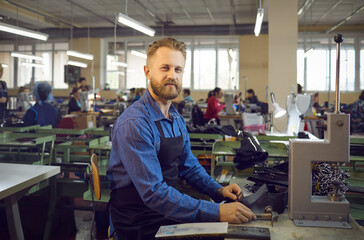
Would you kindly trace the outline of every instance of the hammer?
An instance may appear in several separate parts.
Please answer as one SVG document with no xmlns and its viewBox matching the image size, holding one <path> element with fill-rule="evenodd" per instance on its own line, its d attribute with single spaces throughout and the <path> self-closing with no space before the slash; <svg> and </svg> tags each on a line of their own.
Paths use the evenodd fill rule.
<svg viewBox="0 0 364 240">
<path fill-rule="evenodd" d="M 266 208 L 265 206 L 265 213 L 261 213 L 255 214 L 257 218 L 255 219 L 258 220 L 271 220 L 271 224 L 273 228 L 273 221 L 277 221 L 278 219 L 278 214 L 277 212 L 273 211 L 271 206 L 267 206 Z"/>
</svg>

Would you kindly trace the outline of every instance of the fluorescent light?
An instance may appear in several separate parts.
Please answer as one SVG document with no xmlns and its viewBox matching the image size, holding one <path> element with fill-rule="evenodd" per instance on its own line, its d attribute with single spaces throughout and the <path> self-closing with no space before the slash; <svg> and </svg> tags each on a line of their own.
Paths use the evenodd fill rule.
<svg viewBox="0 0 364 240">
<path fill-rule="evenodd" d="M 127 63 L 115 61 L 112 61 L 111 64 L 114 65 L 115 65 L 123 67 L 127 67 L 128 66 Z"/>
<path fill-rule="evenodd" d="M 37 39 L 45 41 L 48 39 L 49 35 L 47 34 L 42 33 L 30 30 L 16 26 L 3 23 L 0 23 L 0 31 L 2 31 L 19 35 L 23 36 Z"/>
<path fill-rule="evenodd" d="M 68 50 L 67 53 L 67 55 L 75 57 L 89 60 L 93 60 L 94 56 L 91 54 L 83 53 L 81 52 Z"/>
<path fill-rule="evenodd" d="M 132 49 L 131 54 L 142 58 L 148 59 L 147 58 L 147 54 L 137 51 L 133 50 Z"/>
<path fill-rule="evenodd" d="M 155 30 L 125 15 L 121 13 L 119 13 L 117 17 L 118 17 L 118 22 L 132 28 L 145 34 L 149 36 L 154 36 L 155 34 Z"/>
<path fill-rule="evenodd" d="M 17 52 L 12 52 L 11 55 L 13 57 L 15 57 L 27 59 L 36 60 L 43 61 L 44 59 L 43 57 L 32 55 L 25 54 Z"/>
<path fill-rule="evenodd" d="M 0 65 L 4 68 L 8 68 L 8 64 L 1 63 Z"/>
<path fill-rule="evenodd" d="M 264 13 L 264 8 L 258 8 L 256 20 L 254 32 L 255 34 L 255 36 L 259 36 L 261 30 L 261 26 L 263 21 Z"/>
<path fill-rule="evenodd" d="M 312 55 L 313 51 L 314 53 L 314 48 L 311 47 L 311 48 L 307 50 L 304 54 L 304 58 L 307 58 L 308 56 Z"/>
<path fill-rule="evenodd" d="M 82 62 L 74 61 L 69 60 L 67 63 L 68 65 L 79 66 L 77 67 L 87 68 L 87 64 Z"/>
<path fill-rule="evenodd" d="M 44 64 L 40 64 L 28 62 L 22 62 L 21 65 L 33 67 L 45 67 L 45 65 Z"/>
</svg>

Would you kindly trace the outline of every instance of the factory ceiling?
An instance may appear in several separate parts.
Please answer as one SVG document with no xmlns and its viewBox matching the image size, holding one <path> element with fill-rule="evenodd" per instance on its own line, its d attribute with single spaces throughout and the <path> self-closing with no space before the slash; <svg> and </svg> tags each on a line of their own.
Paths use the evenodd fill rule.
<svg viewBox="0 0 364 240">
<path fill-rule="evenodd" d="M 232 35 L 253 34 L 257 11 L 260 4 L 264 11 L 262 33 L 268 33 L 268 7 L 269 1 L 263 0 L 236 0 L 0 0 L 0 22 L 48 33 L 51 39 L 69 36 L 72 25 L 72 33 L 74 37 L 84 37 L 89 35 L 93 37 L 102 37 L 113 36 L 115 20 L 115 15 L 120 12 L 144 24 L 157 30 L 157 35 Z M 299 31 L 307 31 L 327 33 L 341 30 L 355 32 L 364 31 L 364 0 L 298 0 L 298 19 Z M 117 36 L 141 36 L 143 35 L 124 26 L 118 25 Z M 1 32 L 0 40 L 11 39 L 15 36 Z"/>
</svg>

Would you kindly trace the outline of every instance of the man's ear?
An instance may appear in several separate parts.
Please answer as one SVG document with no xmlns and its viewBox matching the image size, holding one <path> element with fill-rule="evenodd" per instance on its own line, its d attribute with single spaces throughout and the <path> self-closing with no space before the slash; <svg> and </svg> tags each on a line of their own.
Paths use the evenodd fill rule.
<svg viewBox="0 0 364 240">
<path fill-rule="evenodd" d="M 144 68 L 144 72 L 147 79 L 150 79 L 150 70 L 149 66 L 145 65 Z"/>
</svg>

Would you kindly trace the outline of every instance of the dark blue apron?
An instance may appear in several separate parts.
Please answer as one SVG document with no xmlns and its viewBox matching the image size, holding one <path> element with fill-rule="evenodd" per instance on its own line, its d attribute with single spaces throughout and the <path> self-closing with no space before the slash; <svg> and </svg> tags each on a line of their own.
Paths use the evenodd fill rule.
<svg viewBox="0 0 364 240">
<path fill-rule="evenodd" d="M 130 186 L 117 189 L 112 191 L 110 201 L 110 208 L 111 220 L 119 240 L 146 240 L 153 239 L 160 226 L 165 225 L 177 224 L 180 223 L 166 218 L 162 215 L 146 206 L 140 197 L 133 183 Z M 183 148 L 183 137 L 182 133 L 179 137 L 166 138 L 162 129 L 160 121 L 156 121 L 155 123 L 160 134 L 160 150 L 158 154 L 158 159 L 160 163 L 163 177 L 163 180 L 170 186 L 175 187 L 178 177 L 178 170 L 179 160 L 182 154 Z"/>
</svg>

